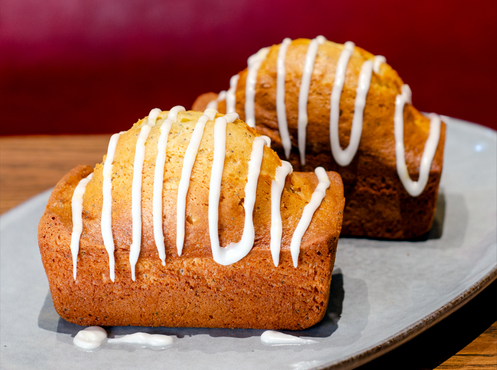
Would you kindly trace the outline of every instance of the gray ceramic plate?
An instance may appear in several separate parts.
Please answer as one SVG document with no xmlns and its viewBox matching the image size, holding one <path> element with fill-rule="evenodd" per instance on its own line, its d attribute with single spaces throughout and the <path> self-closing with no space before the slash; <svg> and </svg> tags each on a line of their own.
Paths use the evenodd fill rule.
<svg viewBox="0 0 497 370">
<path fill-rule="evenodd" d="M 497 199 L 496 131 L 449 118 L 444 169 L 435 223 L 429 235 L 423 240 L 404 242 L 345 238 L 340 240 L 328 312 L 323 322 L 310 329 L 292 334 L 316 339 L 317 343 L 312 345 L 269 347 L 260 343 L 260 330 L 145 328 L 108 327 L 109 336 L 115 336 L 139 330 L 172 335 L 175 343 L 169 349 L 161 351 L 106 344 L 98 351 L 90 353 L 80 351 L 72 345 L 72 337 L 82 328 L 61 320 L 54 310 L 38 250 L 36 236 L 37 224 L 50 193 L 44 193 L 1 216 L 1 368 L 18 369 L 46 368 L 55 369 L 123 369 L 131 366 L 137 369 L 178 368 L 229 369 L 265 369 L 352 368 L 371 360 L 409 340 L 466 303 L 497 276 L 496 213 Z"/>
</svg>

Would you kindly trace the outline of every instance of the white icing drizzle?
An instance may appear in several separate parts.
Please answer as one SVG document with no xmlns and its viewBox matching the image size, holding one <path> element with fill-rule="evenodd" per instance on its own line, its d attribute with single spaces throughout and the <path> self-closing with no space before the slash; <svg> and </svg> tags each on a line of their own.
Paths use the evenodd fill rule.
<svg viewBox="0 0 497 370">
<path fill-rule="evenodd" d="M 158 142 L 158 152 L 156 160 L 154 175 L 153 196 L 153 216 L 154 238 L 162 264 L 165 265 L 165 257 L 166 259 L 163 228 L 163 208 L 162 204 L 163 200 L 163 187 L 164 169 L 166 158 L 166 153 L 168 137 L 172 125 L 177 119 L 178 112 L 185 111 L 185 108 L 181 106 L 174 106 L 169 112 L 166 120 L 162 124 L 160 128 L 160 136 Z"/>
<path fill-rule="evenodd" d="M 249 127 L 255 127 L 255 119 L 254 115 L 255 107 L 255 90 L 257 79 L 257 73 L 262 63 L 266 58 L 269 52 L 270 48 L 266 47 L 261 49 L 255 54 L 248 58 L 248 69 L 246 81 L 245 102 L 245 121 Z"/>
<path fill-rule="evenodd" d="M 224 90 L 220 92 L 219 93 L 216 99 L 211 101 L 207 104 L 207 108 L 218 110 L 218 103 L 226 99 L 227 92 Z"/>
<path fill-rule="evenodd" d="M 185 232 L 186 208 L 186 199 L 189 187 L 192 169 L 195 162 L 198 151 L 203 134 L 205 126 L 208 120 L 213 120 L 218 112 L 216 111 L 218 110 L 207 108 L 199 119 L 196 125 L 189 144 L 185 153 L 183 163 L 181 178 L 179 184 L 177 202 L 177 251 L 179 256 L 181 256 L 184 242 Z"/>
<path fill-rule="evenodd" d="M 74 280 L 76 280 L 77 268 L 77 260 L 79 249 L 80 237 L 83 229 L 82 218 L 83 202 L 83 198 L 88 182 L 92 179 L 93 173 L 91 174 L 81 180 L 76 187 L 73 194 L 72 199 L 72 218 L 73 224 L 71 238 L 71 242 L 70 246 L 72 255 L 73 265 L 73 274 Z"/>
<path fill-rule="evenodd" d="M 313 73 L 315 59 L 319 45 L 321 45 L 327 40 L 322 36 L 318 36 L 310 42 L 306 55 L 302 77 L 301 86 L 299 91 L 298 110 L 298 141 L 301 163 L 305 164 L 306 134 L 306 129 L 308 122 L 307 107 L 312 71 Z"/>
<path fill-rule="evenodd" d="M 309 226 L 315 212 L 320 205 L 326 194 L 326 190 L 330 187 L 330 182 L 327 174 L 323 167 L 316 167 L 315 172 L 319 182 L 311 197 L 310 202 L 305 206 L 300 220 L 293 234 L 290 248 L 294 266 L 297 267 L 301 241 L 304 234 Z"/>
<path fill-rule="evenodd" d="M 377 74 L 381 73 L 380 72 L 381 64 L 386 63 L 386 59 L 384 56 L 378 55 L 374 57 L 373 67 L 373 71 Z"/>
<path fill-rule="evenodd" d="M 216 119 L 214 127 L 214 155 L 212 165 L 209 192 L 209 203 L 208 212 L 209 230 L 211 246 L 217 245 L 220 249 L 218 235 L 218 225 L 219 215 L 218 213 L 221 188 L 222 175 L 224 167 L 226 144 L 226 131 L 228 121 L 232 122 L 239 117 L 236 113 L 231 113 Z"/>
<path fill-rule="evenodd" d="M 441 125 L 441 121 L 439 116 L 432 113 L 429 115 L 430 123 L 429 135 L 425 145 L 420 164 L 419 175 L 418 181 L 412 181 L 409 174 L 405 160 L 404 135 L 404 125 L 403 114 L 405 103 L 411 104 L 411 91 L 408 85 L 402 85 L 401 94 L 397 95 L 396 100 L 394 121 L 395 127 L 395 136 L 396 166 L 399 177 L 406 190 L 411 196 L 415 197 L 421 194 L 425 187 L 428 181 L 431 165 L 439 142 Z"/>
<path fill-rule="evenodd" d="M 362 133 L 363 123 L 363 117 L 367 94 L 369 90 L 373 68 L 373 61 L 366 61 L 362 65 L 358 80 L 358 86 L 356 91 L 356 95 L 354 113 L 352 123 L 350 139 L 348 147 L 346 149 L 342 149 L 339 142 L 338 121 L 338 117 L 330 123 L 330 129 L 334 129 L 330 136 L 332 137 L 331 144 L 332 153 L 336 162 L 342 166 L 346 166 L 350 164 L 354 157 L 358 149 Z"/>
<path fill-rule="evenodd" d="M 219 199 L 221 180 L 224 164 L 226 145 L 226 124 L 221 120 L 216 121 L 214 136 L 215 143 L 214 148 L 214 158 L 211 176 L 211 181 L 209 199 L 209 231 L 212 251 L 214 260 L 218 263 L 224 265 L 232 264 L 240 260 L 248 254 L 253 247 L 255 236 L 255 232 L 253 222 L 253 211 L 256 198 L 257 184 L 262 162 L 264 145 L 268 145 L 269 138 L 262 136 L 254 138 L 249 164 L 249 168 L 245 190 L 244 208 L 245 214 L 245 220 L 243 233 L 240 241 L 236 243 L 232 243 L 222 249 L 219 244 L 218 229 L 218 217 Z"/>
<path fill-rule="evenodd" d="M 232 76 L 230 80 L 230 87 L 226 95 L 226 112 L 229 113 L 236 113 L 236 94 L 235 96 L 238 81 L 239 79 L 239 75 L 237 74 L 233 76 Z"/>
<path fill-rule="evenodd" d="M 146 120 L 146 124 L 152 127 L 153 126 L 156 124 L 158 116 L 159 116 L 162 111 L 158 108 L 155 108 L 151 110 Z"/>
<path fill-rule="evenodd" d="M 96 326 L 90 326 L 82 330 L 77 333 L 73 340 L 73 344 L 77 347 L 84 350 L 89 351 L 96 349 L 102 345 L 106 341 L 107 337 L 107 332 L 103 328 Z"/>
<path fill-rule="evenodd" d="M 282 160 L 282 165 L 276 169 L 275 179 L 272 181 L 271 188 L 271 234 L 270 248 L 274 264 L 277 267 L 279 263 L 279 259 L 281 246 L 282 233 L 281 204 L 281 197 L 287 175 L 292 172 L 292 165 L 288 162 Z"/>
<path fill-rule="evenodd" d="M 227 118 L 225 116 L 216 119 L 214 127 L 214 153 L 211 171 L 211 175 L 209 191 L 209 203 L 208 212 L 209 234 L 213 255 L 217 256 L 217 250 L 220 249 L 218 235 L 219 211 L 219 204 L 221 189 L 222 176 L 224 167 L 226 146 L 226 140 Z"/>
<path fill-rule="evenodd" d="M 288 129 L 285 100 L 285 77 L 286 73 L 285 66 L 285 60 L 288 47 L 291 43 L 291 39 L 285 38 L 281 44 L 278 54 L 277 63 L 277 82 L 276 103 L 278 126 L 282 145 L 287 159 L 289 158 L 291 149 L 291 141 Z"/>
<path fill-rule="evenodd" d="M 401 94 L 405 100 L 406 103 L 411 104 L 412 104 L 412 92 L 409 86 L 410 85 L 405 84 L 401 86 Z"/>
<path fill-rule="evenodd" d="M 111 282 L 115 280 L 115 275 L 114 266 L 115 268 L 114 251 L 115 247 L 113 238 L 112 227 L 112 169 L 115 152 L 120 133 L 112 135 L 110 140 L 106 157 L 103 168 L 103 200 L 101 222 L 101 229 L 103 241 L 109 257 L 109 269 Z"/>
<path fill-rule="evenodd" d="M 275 331 L 271 330 L 268 330 L 263 332 L 261 336 L 261 342 L 266 345 L 276 346 L 283 345 L 301 345 L 318 343 L 316 340 L 305 339 Z"/>
<path fill-rule="evenodd" d="M 153 125 L 155 125 L 157 118 L 161 111 L 160 109 L 155 108 L 150 112 L 146 122 L 142 127 L 138 138 L 136 144 L 133 169 L 132 190 L 132 242 L 130 247 L 129 258 L 132 275 L 132 280 L 135 281 L 135 269 L 141 248 L 142 228 L 141 210 L 143 165 L 145 157 L 145 144 Z"/>
<path fill-rule="evenodd" d="M 337 63 L 334 84 L 331 95 L 330 114 L 330 140 L 332 153 L 336 162 L 342 166 L 344 166 L 346 162 L 340 153 L 342 152 L 340 147 L 338 131 L 339 111 L 340 98 L 344 84 L 348 62 L 353 52 L 355 45 L 353 42 L 346 42 L 342 52 Z"/>
<path fill-rule="evenodd" d="M 153 349 L 163 349 L 173 344 L 173 338 L 169 336 L 158 334 L 152 334 L 140 332 L 135 333 L 116 338 L 109 338 L 107 343 L 116 344 L 124 343 L 127 344 L 133 344 L 147 347 Z"/>
</svg>

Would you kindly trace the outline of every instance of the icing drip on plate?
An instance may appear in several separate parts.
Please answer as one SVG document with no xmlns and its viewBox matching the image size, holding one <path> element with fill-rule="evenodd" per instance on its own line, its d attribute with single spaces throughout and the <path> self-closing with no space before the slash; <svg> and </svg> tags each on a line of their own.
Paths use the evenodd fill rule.
<svg viewBox="0 0 497 370">
<path fill-rule="evenodd" d="M 138 345 L 138 346 L 157 350 L 164 349 L 172 345 L 173 343 L 173 338 L 169 336 L 158 334 L 151 334 L 140 332 L 135 333 L 115 338 L 109 338 L 107 343 L 114 344 L 127 344 Z"/>
<path fill-rule="evenodd" d="M 73 340 L 73 344 L 78 348 L 90 352 L 97 349 L 106 342 L 110 344 L 129 344 L 144 348 L 148 348 L 156 350 L 161 350 L 170 347 L 173 343 L 173 338 L 169 336 L 160 334 L 152 334 L 141 332 L 126 335 L 114 338 L 107 338 L 107 332 L 102 327 L 96 326 L 90 326 L 78 332 Z M 308 345 L 318 343 L 316 340 L 306 339 L 272 330 L 268 330 L 263 332 L 260 338 L 263 344 L 271 346 L 296 345 Z"/>
<path fill-rule="evenodd" d="M 77 347 L 83 350 L 87 351 L 91 351 L 96 349 L 100 347 L 107 339 L 107 332 L 103 328 L 96 326 L 90 326 L 82 330 L 77 333 L 73 340 L 73 344 Z"/>
<path fill-rule="evenodd" d="M 107 339 L 107 332 L 102 328 L 98 326 L 90 326 L 78 332 L 74 338 L 73 343 L 76 347 L 86 351 L 92 351 L 98 348 L 107 341 L 107 343 L 114 344 L 129 344 L 136 345 L 143 348 L 148 348 L 156 350 L 164 349 L 172 345 L 173 341 L 172 337 L 160 334 L 151 334 L 140 332 L 122 336 L 117 338 L 111 338 Z"/>
<path fill-rule="evenodd" d="M 308 339 L 304 339 L 291 335 L 271 330 L 268 330 L 263 332 L 261 336 L 261 342 L 266 345 L 274 346 L 291 345 L 302 345 L 318 343 L 317 341 Z"/>
</svg>

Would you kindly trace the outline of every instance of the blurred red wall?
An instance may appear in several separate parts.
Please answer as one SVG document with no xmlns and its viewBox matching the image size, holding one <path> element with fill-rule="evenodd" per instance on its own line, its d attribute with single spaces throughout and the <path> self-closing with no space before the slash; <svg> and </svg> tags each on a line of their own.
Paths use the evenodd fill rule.
<svg viewBox="0 0 497 370">
<path fill-rule="evenodd" d="M 414 105 L 422 111 L 434 112 L 475 122 L 497 129 L 497 1 L 421 0 L 407 2 L 390 0 L 364 1 L 359 0 L 297 1 L 284 0 L 196 1 L 40 0 L 1 0 L 0 8 L 0 134 L 109 133 L 127 129 L 134 122 L 156 107 L 166 110 L 179 103 L 189 109 L 196 96 L 204 92 L 226 90 L 231 76 L 244 68 L 248 57 L 262 47 L 281 42 L 283 38 L 314 37 L 321 34 L 330 40 L 342 43 L 349 40 L 375 54 L 385 55 L 388 62 L 412 88 Z"/>
</svg>

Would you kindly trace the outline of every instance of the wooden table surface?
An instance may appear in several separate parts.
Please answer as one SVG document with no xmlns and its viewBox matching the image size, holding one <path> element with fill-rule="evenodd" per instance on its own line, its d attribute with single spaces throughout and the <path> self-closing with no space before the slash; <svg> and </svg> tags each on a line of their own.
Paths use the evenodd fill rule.
<svg viewBox="0 0 497 370">
<path fill-rule="evenodd" d="M 451 315 L 409 342 L 381 357 L 361 367 L 362 370 L 377 369 L 482 369 L 486 368 L 497 369 L 497 281 L 495 281 L 470 302 Z M 65 173 L 78 164 L 94 164 L 101 161 L 107 147 L 110 135 L 79 135 L 77 136 L 38 136 L 0 137 L 0 214 L 5 212 L 39 193 L 52 187 Z"/>
</svg>

